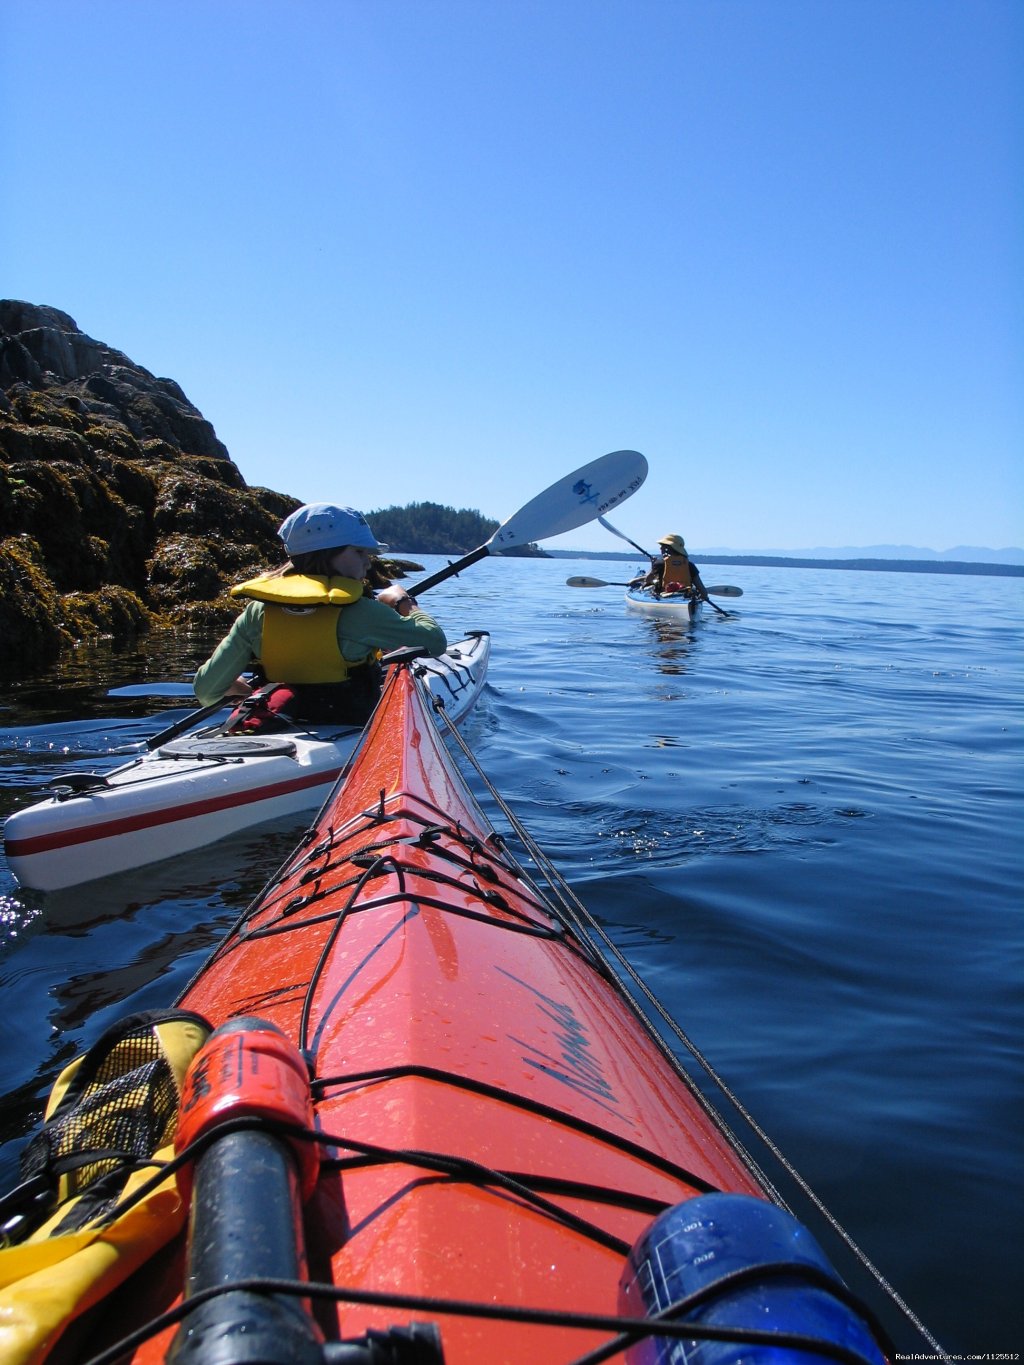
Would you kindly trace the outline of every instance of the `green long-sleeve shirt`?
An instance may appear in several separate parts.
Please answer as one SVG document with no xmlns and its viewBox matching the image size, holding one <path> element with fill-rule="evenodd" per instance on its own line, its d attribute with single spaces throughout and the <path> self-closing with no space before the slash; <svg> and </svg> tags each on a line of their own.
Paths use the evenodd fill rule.
<svg viewBox="0 0 1024 1365">
<path fill-rule="evenodd" d="M 447 646 L 445 634 L 431 616 L 415 606 L 406 618 L 389 606 L 366 596 L 338 611 L 338 642 L 342 657 L 356 662 L 365 657 L 370 650 L 378 648 L 385 652 L 408 646 L 419 646 L 435 657 L 443 654 Z M 237 677 L 259 657 L 261 649 L 264 603 L 251 600 L 211 656 L 198 670 L 194 679 L 194 690 L 201 704 L 209 705 L 223 697 Z"/>
</svg>

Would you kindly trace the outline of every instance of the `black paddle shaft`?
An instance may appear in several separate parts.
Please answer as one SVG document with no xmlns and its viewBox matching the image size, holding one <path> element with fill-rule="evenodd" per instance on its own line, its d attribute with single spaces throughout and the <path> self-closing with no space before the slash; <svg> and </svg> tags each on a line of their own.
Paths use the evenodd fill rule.
<svg viewBox="0 0 1024 1365">
<path fill-rule="evenodd" d="M 269 1132 L 253 1129 L 223 1134 L 196 1159 L 192 1203 L 187 1290 L 189 1294 L 253 1277 L 298 1280 L 304 1259 L 300 1238 L 302 1224 L 295 1161 L 286 1141 Z M 322 1365 L 321 1337 L 300 1300 L 239 1289 L 226 1292 L 204 1302 L 183 1321 L 167 1358 L 175 1365 L 240 1365 L 254 1360 Z"/>
<path fill-rule="evenodd" d="M 408 589 L 409 595 L 414 598 L 451 577 L 456 576 L 464 569 L 476 563 L 490 553 L 488 545 L 484 544 L 453 563 L 449 563 L 444 569 L 438 571 L 418 584 Z"/>
</svg>

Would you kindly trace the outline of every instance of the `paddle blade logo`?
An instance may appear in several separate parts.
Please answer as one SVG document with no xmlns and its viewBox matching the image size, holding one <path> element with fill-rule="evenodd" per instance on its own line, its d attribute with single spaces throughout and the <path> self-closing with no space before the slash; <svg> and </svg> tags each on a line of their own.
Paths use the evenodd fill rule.
<svg viewBox="0 0 1024 1365">
<path fill-rule="evenodd" d="M 601 498 L 597 509 L 599 515 L 610 510 L 633 495 L 643 483 L 646 477 L 646 462 L 644 462 L 643 468 L 624 480 L 616 490 L 603 496 L 599 493 L 586 501 L 591 501 Z"/>
<path fill-rule="evenodd" d="M 584 480 L 580 480 L 573 485 L 572 491 L 577 495 L 580 500 L 581 505 L 589 503 L 593 503 L 597 501 L 597 494 L 593 492 L 590 484 Z"/>
</svg>

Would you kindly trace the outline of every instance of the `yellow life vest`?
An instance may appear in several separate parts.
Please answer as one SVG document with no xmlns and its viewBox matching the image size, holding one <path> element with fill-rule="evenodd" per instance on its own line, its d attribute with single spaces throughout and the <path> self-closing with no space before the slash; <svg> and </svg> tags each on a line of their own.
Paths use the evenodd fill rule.
<svg viewBox="0 0 1024 1365">
<path fill-rule="evenodd" d="M 692 590 L 693 582 L 689 560 L 686 556 L 674 555 L 665 555 L 663 562 L 663 569 L 660 589 L 662 593 L 676 593 Z"/>
<path fill-rule="evenodd" d="M 338 637 L 339 611 L 362 597 L 364 584 L 352 578 L 290 574 L 256 578 L 231 589 L 231 596 L 252 598 L 265 604 L 259 661 L 269 681 L 301 685 L 346 682 L 352 670 L 379 656 L 379 651 L 371 650 L 359 660 L 348 660 L 341 655 Z"/>
</svg>

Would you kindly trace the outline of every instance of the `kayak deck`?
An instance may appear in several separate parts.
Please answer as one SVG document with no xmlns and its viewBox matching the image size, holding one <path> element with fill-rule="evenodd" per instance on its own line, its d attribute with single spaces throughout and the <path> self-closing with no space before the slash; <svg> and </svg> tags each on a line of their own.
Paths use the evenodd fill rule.
<svg viewBox="0 0 1024 1365">
<path fill-rule="evenodd" d="M 357 727 L 298 728 L 278 734 L 227 735 L 217 726 L 176 739 L 103 774 L 72 774 L 70 779 L 54 779 L 54 795 L 9 816 L 4 829 L 5 854 L 12 871 L 23 886 L 51 892 L 186 853 L 247 829 L 317 809 L 340 776 L 361 732 Z M 416 666 L 431 694 L 444 701 L 448 714 L 457 722 L 469 712 L 485 682 L 490 646 L 489 635 L 480 631 L 455 644 L 442 657 L 418 659 Z"/>
<path fill-rule="evenodd" d="M 289 866 L 211 958 L 179 1002 L 217 1025 L 241 1013 L 269 1020 L 292 1039 L 311 1065 L 317 1124 L 325 1147 L 319 1182 L 305 1218 L 312 1278 L 373 1293 L 614 1315 L 618 1281 L 627 1249 L 658 1210 L 711 1187 L 760 1193 L 759 1186 L 665 1053 L 610 981 L 590 947 L 567 929 L 511 862 L 458 776 L 405 671 L 394 678 L 344 783 Z M 446 1315 L 435 1306 L 448 1363 L 488 1360 L 568 1361 L 608 1336 L 564 1328 Z M 316 1308 L 328 1340 L 423 1317 L 423 1312 L 346 1302 Z M 153 1342 L 137 1358 L 160 1359 L 168 1337 Z"/>
</svg>

